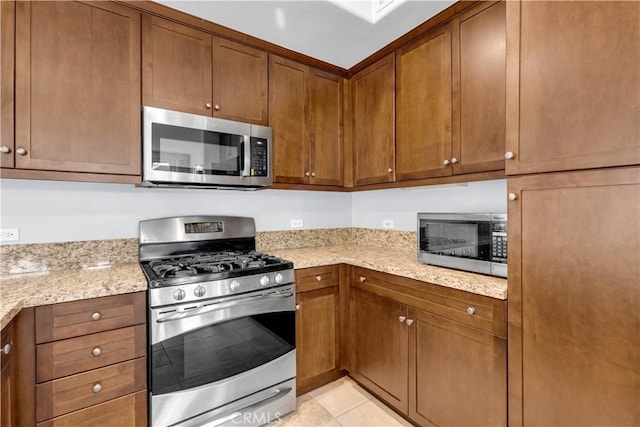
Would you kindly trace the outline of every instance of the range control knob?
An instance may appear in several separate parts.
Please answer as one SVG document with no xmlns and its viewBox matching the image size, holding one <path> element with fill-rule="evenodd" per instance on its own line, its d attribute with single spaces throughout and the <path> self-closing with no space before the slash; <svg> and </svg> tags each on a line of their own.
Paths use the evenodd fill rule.
<svg viewBox="0 0 640 427">
<path fill-rule="evenodd" d="M 173 296 L 175 300 L 181 300 L 185 298 L 186 294 L 186 293 L 182 288 L 181 290 L 180 288 L 175 291 L 174 290 Z"/>
<path fill-rule="evenodd" d="M 202 286 L 198 286 L 194 291 L 194 295 L 197 297 L 202 297 L 205 295 L 206 291 L 206 289 Z"/>
<path fill-rule="evenodd" d="M 264 287 L 268 285 L 269 285 L 270 281 L 269 277 L 267 275 L 263 275 L 260 279 L 260 284 L 263 288 Z"/>
<path fill-rule="evenodd" d="M 229 285 L 230 290 L 232 291 L 236 291 L 240 288 L 240 284 L 237 280 L 233 280 Z"/>
<path fill-rule="evenodd" d="M 284 281 L 284 277 L 281 273 L 277 273 L 274 278 L 276 284 L 282 284 Z"/>
</svg>

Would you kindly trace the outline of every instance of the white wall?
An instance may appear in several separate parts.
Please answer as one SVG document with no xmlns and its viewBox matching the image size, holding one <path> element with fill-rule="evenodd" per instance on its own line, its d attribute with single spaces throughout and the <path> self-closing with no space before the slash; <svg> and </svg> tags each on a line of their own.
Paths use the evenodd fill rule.
<svg viewBox="0 0 640 427">
<path fill-rule="evenodd" d="M 382 228 L 382 220 L 393 220 L 395 230 L 415 231 L 417 222 L 416 216 L 417 212 L 506 212 L 506 180 L 484 181 L 449 185 L 357 192 L 352 193 L 352 226 L 364 228 Z"/>
<path fill-rule="evenodd" d="M 349 193 L 339 193 L 273 190 L 248 191 L 137 188 L 131 185 L 0 179 L 0 228 L 19 228 L 20 240 L 18 244 L 33 243 L 129 238 L 138 238 L 138 221 L 145 219 L 180 215 L 217 214 L 255 217 L 257 231 L 290 230 L 290 219 L 303 219 L 305 229 L 351 227 L 351 197 Z"/>
<path fill-rule="evenodd" d="M 470 183 L 462 186 L 445 186 L 344 193 L 278 190 L 265 190 L 254 192 L 211 190 L 137 188 L 131 185 L 0 179 L 0 228 L 20 228 L 20 241 L 16 244 L 128 238 L 137 238 L 139 220 L 178 215 L 223 214 L 255 217 L 257 231 L 290 230 L 290 219 L 303 219 L 305 229 L 351 227 L 382 228 L 382 220 L 393 219 L 395 229 L 415 231 L 416 213 L 424 211 L 451 212 L 506 211 L 506 180 Z"/>
</svg>

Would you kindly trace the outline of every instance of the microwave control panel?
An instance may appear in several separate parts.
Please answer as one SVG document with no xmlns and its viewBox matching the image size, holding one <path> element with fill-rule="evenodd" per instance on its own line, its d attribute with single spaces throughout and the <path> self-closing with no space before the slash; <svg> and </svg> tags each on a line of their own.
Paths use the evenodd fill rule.
<svg viewBox="0 0 640 427">
<path fill-rule="evenodd" d="M 250 166 L 250 176 L 265 177 L 269 175 L 268 171 L 269 167 L 268 162 L 268 146 L 267 139 L 262 138 L 250 137 L 250 157 L 251 161 Z"/>
<path fill-rule="evenodd" d="M 492 222 L 492 227 L 491 256 L 493 262 L 498 262 L 507 263 L 507 225 L 506 221 L 500 221 L 498 222 Z"/>
</svg>

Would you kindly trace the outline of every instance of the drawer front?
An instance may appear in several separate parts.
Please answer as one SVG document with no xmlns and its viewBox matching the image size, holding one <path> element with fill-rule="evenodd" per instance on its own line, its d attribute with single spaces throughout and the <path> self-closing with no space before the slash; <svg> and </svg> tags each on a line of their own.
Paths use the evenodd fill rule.
<svg viewBox="0 0 640 427">
<path fill-rule="evenodd" d="M 140 357 L 145 356 L 146 346 L 146 325 L 138 325 L 130 327 L 43 344 L 36 345 L 36 358 L 37 362 L 36 379 L 38 383 L 94 369 Z"/>
<path fill-rule="evenodd" d="M 37 424 L 38 427 L 68 427 L 79 426 L 121 427 L 126 426 L 145 427 L 147 424 L 147 391 L 143 391 L 132 394 L 103 403 Z"/>
<path fill-rule="evenodd" d="M 351 285 L 398 301 L 423 310 L 491 333 L 501 337 L 506 337 L 506 301 L 496 299 L 442 286 L 359 267 L 353 267 Z"/>
<path fill-rule="evenodd" d="M 40 384 L 36 388 L 37 403 L 36 408 L 38 422 L 62 415 L 142 390 L 146 389 L 146 357 L 137 359 Z"/>
<path fill-rule="evenodd" d="M 144 292 L 133 293 L 55 304 L 37 307 L 35 311 L 36 321 L 36 340 L 37 344 L 95 333 L 144 323 L 146 319 L 146 297 Z"/>
<path fill-rule="evenodd" d="M 324 287 L 335 286 L 339 284 L 339 265 L 329 265 L 295 270 L 296 286 L 296 292 L 304 292 L 324 288 Z"/>
</svg>

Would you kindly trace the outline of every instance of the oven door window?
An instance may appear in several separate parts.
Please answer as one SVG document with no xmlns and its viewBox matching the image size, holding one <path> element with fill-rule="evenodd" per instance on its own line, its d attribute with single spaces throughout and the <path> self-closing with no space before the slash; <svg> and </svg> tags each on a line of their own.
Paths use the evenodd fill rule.
<svg viewBox="0 0 640 427">
<path fill-rule="evenodd" d="M 152 123 L 152 170 L 210 175 L 240 176 L 243 169 L 244 157 L 243 152 L 244 136 L 161 124 Z"/>
<path fill-rule="evenodd" d="M 189 389 L 221 380 L 257 367 L 282 356 L 295 349 L 295 311 L 286 311 L 244 317 L 207 326 L 166 340 L 153 345 L 152 350 L 151 391 L 155 395 Z"/>
<path fill-rule="evenodd" d="M 437 221 L 420 220 L 420 224 L 419 228 L 420 234 L 419 239 L 420 251 L 425 253 L 481 260 L 490 260 L 491 256 L 491 230 L 489 222 Z"/>
</svg>

